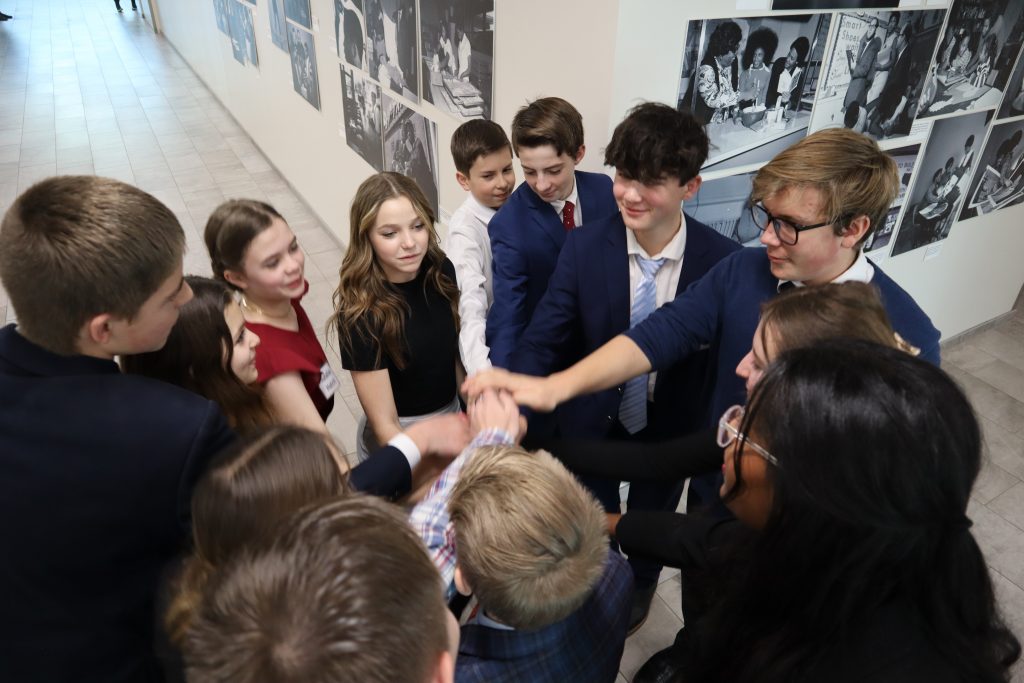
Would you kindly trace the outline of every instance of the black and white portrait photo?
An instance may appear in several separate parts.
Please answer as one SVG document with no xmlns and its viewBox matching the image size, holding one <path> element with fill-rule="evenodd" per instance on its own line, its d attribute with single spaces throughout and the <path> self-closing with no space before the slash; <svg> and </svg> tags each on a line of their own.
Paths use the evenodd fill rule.
<svg viewBox="0 0 1024 683">
<path fill-rule="evenodd" d="M 399 94 L 414 102 L 419 102 L 419 61 L 417 47 L 417 25 L 415 0 L 364 0 L 367 40 L 366 45 L 369 74 L 378 81 L 382 88 Z"/>
<path fill-rule="evenodd" d="M 228 0 L 229 6 L 229 23 L 233 54 L 234 58 L 244 66 L 247 62 L 258 67 L 258 59 L 252 15 L 252 9 L 246 5 L 236 0 Z"/>
<path fill-rule="evenodd" d="M 385 170 L 404 174 L 416 181 L 431 204 L 436 216 L 439 208 L 437 173 L 437 128 L 436 123 L 415 112 L 400 101 L 383 93 L 384 161 Z"/>
<path fill-rule="evenodd" d="M 425 100 L 433 104 L 439 109 L 462 120 L 473 118 L 490 118 L 493 95 L 494 0 L 420 0 L 422 69 L 422 95 Z"/>
<path fill-rule="evenodd" d="M 829 57 L 826 62 L 810 130 L 844 126 L 877 139 L 908 136 L 918 111 L 919 98 L 926 82 L 925 77 L 945 16 L 945 10 L 840 13 Z"/>
<path fill-rule="evenodd" d="M 271 36 L 273 44 L 286 52 L 288 51 L 286 20 L 284 8 L 284 0 L 268 0 Z"/>
<path fill-rule="evenodd" d="M 217 28 L 228 37 L 230 37 L 229 14 L 228 3 L 233 0 L 213 0 L 213 5 Z"/>
<path fill-rule="evenodd" d="M 309 29 L 312 27 L 310 7 L 309 0 L 284 0 L 286 17 L 290 20 L 295 22 Z"/>
<path fill-rule="evenodd" d="M 920 144 L 914 144 L 886 151 L 896 161 L 900 184 L 897 196 L 891 205 L 883 225 L 877 226 L 866 242 L 862 250 L 876 258 L 884 256 L 889 250 L 899 217 L 908 195 L 909 188 L 919 156 Z"/>
<path fill-rule="evenodd" d="M 893 8 L 900 4 L 899 0 L 774 0 L 772 10 L 818 10 L 841 9 L 870 9 Z"/>
<path fill-rule="evenodd" d="M 891 255 L 895 256 L 947 238 L 968 190 L 968 183 L 978 162 L 979 151 L 985 136 L 987 126 L 993 115 L 990 110 L 961 116 L 941 119 L 934 123 L 897 233 Z"/>
<path fill-rule="evenodd" d="M 921 97 L 919 118 L 923 118 L 997 106 L 1021 48 L 1024 4 L 1018 0 L 954 0 L 951 4 L 945 30 L 928 75 L 928 79 Z"/>
<path fill-rule="evenodd" d="M 746 246 L 758 246 L 761 232 L 754 221 L 750 209 L 749 199 L 752 191 L 752 181 L 755 171 L 722 177 L 703 182 L 696 196 L 685 203 L 685 214 L 704 223 L 726 237 Z"/>
<path fill-rule="evenodd" d="M 816 14 L 690 21 L 678 93 L 678 107 L 692 111 L 705 125 L 712 147 L 704 170 L 717 170 L 766 161 L 805 135 L 809 123 L 832 14 Z M 694 59 L 692 34 L 699 32 L 697 55 Z"/>
<path fill-rule="evenodd" d="M 351 66 L 362 69 L 366 69 L 365 40 L 366 34 L 362 0 L 334 0 L 335 10 L 335 31 L 338 56 Z"/>
<path fill-rule="evenodd" d="M 1019 204 L 1024 200 L 1024 121 L 1015 121 L 993 126 L 972 181 L 960 218 L 964 220 Z"/>
<path fill-rule="evenodd" d="M 293 25 L 288 25 L 288 40 L 294 90 L 305 99 L 314 107 L 319 110 L 320 106 L 316 60 L 313 35 Z"/>
<path fill-rule="evenodd" d="M 382 139 L 382 108 L 380 87 L 360 72 L 342 64 L 341 73 L 343 112 L 347 145 L 378 172 L 384 171 Z"/>
<path fill-rule="evenodd" d="M 1003 100 L 999 110 L 998 118 L 1002 119 L 1024 115 L 1024 49 L 1021 54 L 1007 84 Z"/>
</svg>

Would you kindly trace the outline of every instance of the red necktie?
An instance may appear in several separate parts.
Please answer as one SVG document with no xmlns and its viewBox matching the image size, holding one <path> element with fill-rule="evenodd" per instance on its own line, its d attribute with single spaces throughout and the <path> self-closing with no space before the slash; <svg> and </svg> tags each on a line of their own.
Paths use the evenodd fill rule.
<svg viewBox="0 0 1024 683">
<path fill-rule="evenodd" d="M 575 227 L 574 216 L 574 204 L 570 201 L 566 201 L 561 212 L 562 222 L 566 231 L 570 231 Z"/>
</svg>

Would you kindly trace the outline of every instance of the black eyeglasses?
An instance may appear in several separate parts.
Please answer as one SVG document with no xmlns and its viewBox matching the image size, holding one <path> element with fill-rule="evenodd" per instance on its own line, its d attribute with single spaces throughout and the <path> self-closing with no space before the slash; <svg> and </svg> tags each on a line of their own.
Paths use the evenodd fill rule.
<svg viewBox="0 0 1024 683">
<path fill-rule="evenodd" d="M 797 244 L 800 233 L 804 231 L 832 225 L 835 221 L 828 221 L 810 225 L 797 225 L 783 218 L 773 216 L 761 203 L 751 204 L 750 211 L 755 224 L 762 233 L 771 224 L 777 237 L 781 243 L 791 246 Z"/>
</svg>

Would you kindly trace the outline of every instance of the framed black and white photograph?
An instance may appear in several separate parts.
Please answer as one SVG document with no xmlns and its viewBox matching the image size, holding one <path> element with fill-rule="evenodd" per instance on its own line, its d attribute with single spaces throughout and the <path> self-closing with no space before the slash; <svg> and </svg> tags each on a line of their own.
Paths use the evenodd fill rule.
<svg viewBox="0 0 1024 683">
<path fill-rule="evenodd" d="M 362 69 L 366 69 L 366 53 L 365 44 L 366 38 L 365 23 L 362 0 L 334 0 L 335 8 L 335 27 L 336 41 L 339 57 L 351 66 Z"/>
<path fill-rule="evenodd" d="M 981 155 L 977 171 L 972 179 L 968 196 L 960 216 L 964 220 L 1019 204 L 1024 200 L 1024 121 L 1014 121 L 992 126 L 984 151 Z"/>
<path fill-rule="evenodd" d="M 381 91 L 380 87 L 360 72 L 342 64 L 341 71 L 342 97 L 346 144 L 378 172 L 383 171 L 382 120 Z"/>
<path fill-rule="evenodd" d="M 268 0 L 271 36 L 273 44 L 288 53 L 287 32 L 287 25 L 284 7 L 284 0 Z"/>
<path fill-rule="evenodd" d="M 746 246 L 758 246 L 761 232 L 755 223 L 751 214 L 749 201 L 752 190 L 752 180 L 756 172 L 748 172 L 722 177 L 706 181 L 701 185 L 696 196 L 685 203 L 685 211 L 687 215 L 704 223 L 726 237 Z"/>
<path fill-rule="evenodd" d="M 883 225 L 876 227 L 865 244 L 863 251 L 873 257 L 878 258 L 883 256 L 887 253 L 892 241 L 899 217 L 906 202 L 910 185 L 914 176 L 914 172 L 919 156 L 921 144 L 914 144 L 887 150 L 888 155 L 892 156 L 897 165 L 900 183 L 898 195 L 891 205 Z"/>
<path fill-rule="evenodd" d="M 899 0 L 774 0 L 772 10 L 819 10 L 842 9 L 871 9 L 894 8 L 899 5 Z"/>
<path fill-rule="evenodd" d="M 230 37 L 229 14 L 228 3 L 233 0 L 213 0 L 213 4 L 217 28 L 228 37 Z"/>
<path fill-rule="evenodd" d="M 718 170 L 765 161 L 806 135 L 821 71 L 822 60 L 832 14 L 815 14 L 690 21 L 677 98 L 679 108 L 690 111 L 705 124 L 711 143 L 711 150 L 704 170 Z M 699 31 L 697 58 L 692 57 L 692 33 Z"/>
<path fill-rule="evenodd" d="M 309 29 L 312 28 L 311 14 L 309 0 L 284 0 L 286 18 Z"/>
<path fill-rule="evenodd" d="M 810 130 L 844 126 L 877 139 L 897 138 L 908 135 L 918 111 L 918 102 L 926 81 L 927 67 L 932 58 L 945 15 L 945 10 L 918 11 L 845 12 L 838 15 L 836 32 L 824 70 Z"/>
<path fill-rule="evenodd" d="M 896 255 L 947 239 L 968 190 L 969 181 L 978 162 L 978 153 L 993 115 L 991 110 L 938 120 L 934 123 L 897 232 L 891 255 Z"/>
<path fill-rule="evenodd" d="M 998 118 L 1002 119 L 1024 115 L 1024 49 L 1021 54 L 1007 84 L 1003 100 L 999 110 Z"/>
<path fill-rule="evenodd" d="M 399 100 L 383 93 L 382 111 L 384 136 L 384 170 L 401 173 L 415 180 L 430 202 L 436 217 L 439 209 L 437 162 L 437 125 L 414 111 Z"/>
<path fill-rule="evenodd" d="M 311 104 L 316 109 L 320 110 L 320 103 L 314 39 L 312 34 L 294 25 L 288 25 L 288 40 L 294 90 Z"/>
<path fill-rule="evenodd" d="M 928 75 L 928 81 L 921 97 L 919 118 L 925 118 L 998 106 L 1021 47 L 1024 4 L 1018 0 L 954 0 L 951 4 L 945 30 Z"/>
<path fill-rule="evenodd" d="M 493 96 L 494 12 L 494 0 L 420 0 L 422 72 L 422 97 L 439 109 L 461 120 L 476 118 L 490 119 Z"/>
<path fill-rule="evenodd" d="M 399 94 L 414 102 L 419 102 L 419 62 L 417 46 L 418 35 L 415 0 L 364 0 L 367 40 L 366 44 L 368 71 L 378 82 L 382 88 Z"/>
<path fill-rule="evenodd" d="M 252 16 L 252 11 L 250 7 L 236 0 L 228 0 L 229 6 L 229 22 L 233 56 L 241 64 L 249 63 L 258 67 L 258 58 Z"/>
</svg>

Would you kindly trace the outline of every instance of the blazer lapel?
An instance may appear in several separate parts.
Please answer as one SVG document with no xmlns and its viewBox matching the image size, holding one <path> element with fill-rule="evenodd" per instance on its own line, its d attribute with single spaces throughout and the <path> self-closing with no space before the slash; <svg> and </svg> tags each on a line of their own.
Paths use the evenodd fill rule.
<svg viewBox="0 0 1024 683">
<path fill-rule="evenodd" d="M 531 209 L 530 217 L 536 224 L 538 229 L 550 239 L 560 250 L 565 241 L 565 230 L 558 215 L 550 204 L 543 201 L 532 189 L 528 187 L 529 208 Z"/>
<path fill-rule="evenodd" d="M 609 318 L 612 334 L 628 329 L 630 324 L 630 299 L 629 258 L 627 251 L 625 231 L 626 227 L 619 216 L 618 220 L 609 221 L 606 245 L 603 262 L 604 272 L 602 276 L 606 283 Z"/>
</svg>

